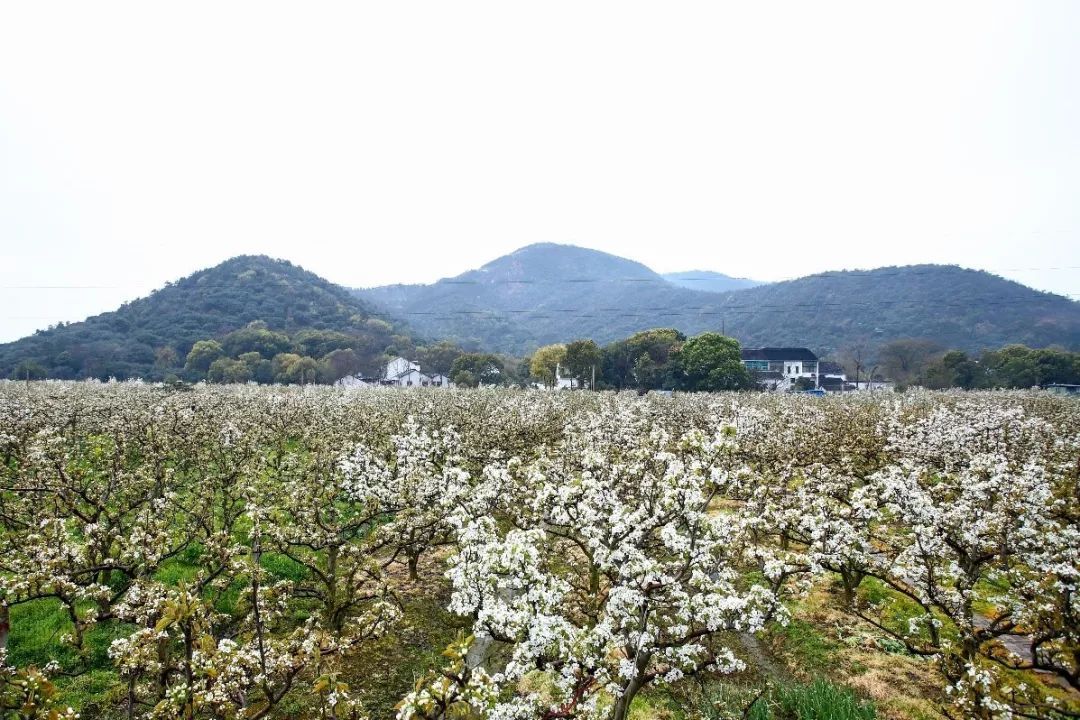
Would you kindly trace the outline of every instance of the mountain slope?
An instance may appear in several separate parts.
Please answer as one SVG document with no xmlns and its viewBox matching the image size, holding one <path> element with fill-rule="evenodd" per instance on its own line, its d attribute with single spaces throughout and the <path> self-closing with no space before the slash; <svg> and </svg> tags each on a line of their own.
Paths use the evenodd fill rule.
<svg viewBox="0 0 1080 720">
<path fill-rule="evenodd" d="M 681 272 L 667 273 L 661 275 L 664 279 L 676 285 L 689 289 L 711 292 L 725 292 L 751 288 L 765 284 L 757 281 L 745 278 L 737 278 L 713 271 L 694 270 Z"/>
<path fill-rule="evenodd" d="M 1036 348 L 1058 343 L 1073 349 L 1080 347 L 1080 304 L 1063 297 L 1038 291 L 987 272 L 942 265 L 919 265 L 860 271 L 831 272 L 759 287 L 726 296 L 722 306 L 730 331 L 754 345 L 802 345 L 829 351 L 860 340 L 876 344 L 903 337 L 929 338 L 945 347 L 975 351 L 1019 342 Z"/>
<path fill-rule="evenodd" d="M 265 322 L 270 329 L 291 332 L 306 328 L 364 332 L 363 323 L 376 315 L 371 306 L 347 290 L 290 263 L 261 256 L 240 256 L 193 274 L 117 309 L 76 323 L 64 324 L 0 346 L 0 377 L 8 377 L 14 367 L 27 360 L 43 367 L 51 377 L 153 377 L 157 351 L 171 347 L 181 362 L 195 340 L 217 337 L 257 320 Z"/>
<path fill-rule="evenodd" d="M 524 354 L 542 344 L 589 336 L 602 344 L 654 326 L 675 327 L 691 335 L 707 330 L 725 331 L 747 345 L 800 345 L 827 353 L 854 342 L 877 344 L 901 337 L 926 337 L 945 346 L 973 350 L 1013 343 L 1080 347 L 1080 304 L 1063 297 L 1037 291 L 988 273 L 951 266 L 926 265 L 828 273 L 725 293 L 697 291 L 680 287 L 638 263 L 604 253 L 571 246 L 542 244 L 528 246 L 477 269 L 430 285 L 392 286 L 356 291 L 360 295 L 406 321 L 426 335 L 476 344 L 490 350 Z"/>
<path fill-rule="evenodd" d="M 644 265 L 606 253 L 578 247 L 545 243 L 527 246 L 471 271 L 427 285 L 395 285 L 356 291 L 359 296 L 383 308 L 388 315 L 402 318 L 431 337 L 449 338 L 491 350 L 519 354 L 543 344 L 578 337 L 594 337 L 600 342 L 624 337 L 645 325 L 651 327 L 656 322 L 636 315 L 643 312 L 649 319 L 665 308 L 679 308 L 695 297 L 699 303 L 712 296 L 675 286 Z"/>
</svg>

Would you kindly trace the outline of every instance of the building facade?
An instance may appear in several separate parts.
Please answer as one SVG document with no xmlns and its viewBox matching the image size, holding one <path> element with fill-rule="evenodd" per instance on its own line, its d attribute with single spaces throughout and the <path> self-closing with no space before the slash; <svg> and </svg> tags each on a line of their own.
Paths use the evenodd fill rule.
<svg viewBox="0 0 1080 720">
<path fill-rule="evenodd" d="M 816 389 L 819 385 L 819 362 L 817 356 L 807 348 L 789 347 L 742 348 L 741 356 L 744 366 L 759 383 L 768 389 L 782 391 L 790 389 L 801 377 L 811 381 Z"/>
<path fill-rule="evenodd" d="M 419 364 L 402 357 L 395 357 L 386 364 L 382 377 L 368 378 L 359 375 L 347 376 L 339 380 L 334 384 L 344 387 L 396 386 L 405 387 L 453 387 L 447 376 L 437 374 L 428 375 L 422 372 Z"/>
</svg>

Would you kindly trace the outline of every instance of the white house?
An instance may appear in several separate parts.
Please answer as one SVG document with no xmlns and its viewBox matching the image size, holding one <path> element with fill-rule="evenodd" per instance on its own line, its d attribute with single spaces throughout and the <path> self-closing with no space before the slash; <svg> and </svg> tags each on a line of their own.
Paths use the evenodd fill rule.
<svg viewBox="0 0 1080 720">
<path fill-rule="evenodd" d="M 762 386 L 769 389 L 783 391 L 791 389 L 799 378 L 805 378 L 813 382 L 815 388 L 819 386 L 819 365 L 817 356 L 807 348 L 777 347 L 765 347 L 763 348 L 744 348 L 741 352 L 742 362 Z"/>
<path fill-rule="evenodd" d="M 341 378 L 335 382 L 335 386 L 349 388 L 359 388 L 374 387 L 379 385 L 378 378 L 365 378 L 359 375 L 351 375 Z"/>
<path fill-rule="evenodd" d="M 555 381 L 553 387 L 545 383 L 534 383 L 533 387 L 540 389 L 554 389 L 559 390 L 570 389 L 587 388 L 589 383 L 579 383 L 574 377 L 563 377 L 561 364 L 557 363 L 555 374 Z"/>
<path fill-rule="evenodd" d="M 394 384 L 405 384 L 398 381 L 404 378 L 408 379 L 412 377 L 411 373 L 420 374 L 420 364 L 399 356 L 389 361 L 385 367 L 383 381 L 390 381 Z"/>
<path fill-rule="evenodd" d="M 406 387 L 452 387 L 449 377 L 439 374 L 427 375 L 422 372 L 419 364 L 402 357 L 395 357 L 387 363 L 381 378 L 366 378 L 360 375 L 347 376 L 337 381 L 336 385 L 343 387 L 397 386 Z"/>
</svg>

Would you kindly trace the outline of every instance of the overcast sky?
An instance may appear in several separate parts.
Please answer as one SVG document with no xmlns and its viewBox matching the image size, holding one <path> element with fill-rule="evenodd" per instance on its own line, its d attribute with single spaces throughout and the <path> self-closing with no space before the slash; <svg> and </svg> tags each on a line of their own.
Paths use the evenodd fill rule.
<svg viewBox="0 0 1080 720">
<path fill-rule="evenodd" d="M 467 270 L 523 245 L 543 241 L 580 244 L 630 257 L 661 271 L 707 269 L 769 281 L 833 269 L 934 262 L 989 269 L 1041 289 L 1080 295 L 1080 1 L 777 3 L 392 2 L 366 3 L 35 2 L 0 5 L 0 342 L 62 320 L 77 321 L 239 253 L 284 257 L 336 282 L 353 286 L 430 281 Z"/>
</svg>

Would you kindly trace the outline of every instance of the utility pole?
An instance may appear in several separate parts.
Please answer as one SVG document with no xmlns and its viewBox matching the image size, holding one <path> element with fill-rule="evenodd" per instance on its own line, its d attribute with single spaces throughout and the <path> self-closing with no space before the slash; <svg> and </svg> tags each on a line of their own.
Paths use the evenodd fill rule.
<svg viewBox="0 0 1080 720">
<path fill-rule="evenodd" d="M 591 367 L 592 373 L 590 389 L 594 391 L 596 390 L 595 385 L 596 381 L 595 380 L 595 363 Z"/>
</svg>

